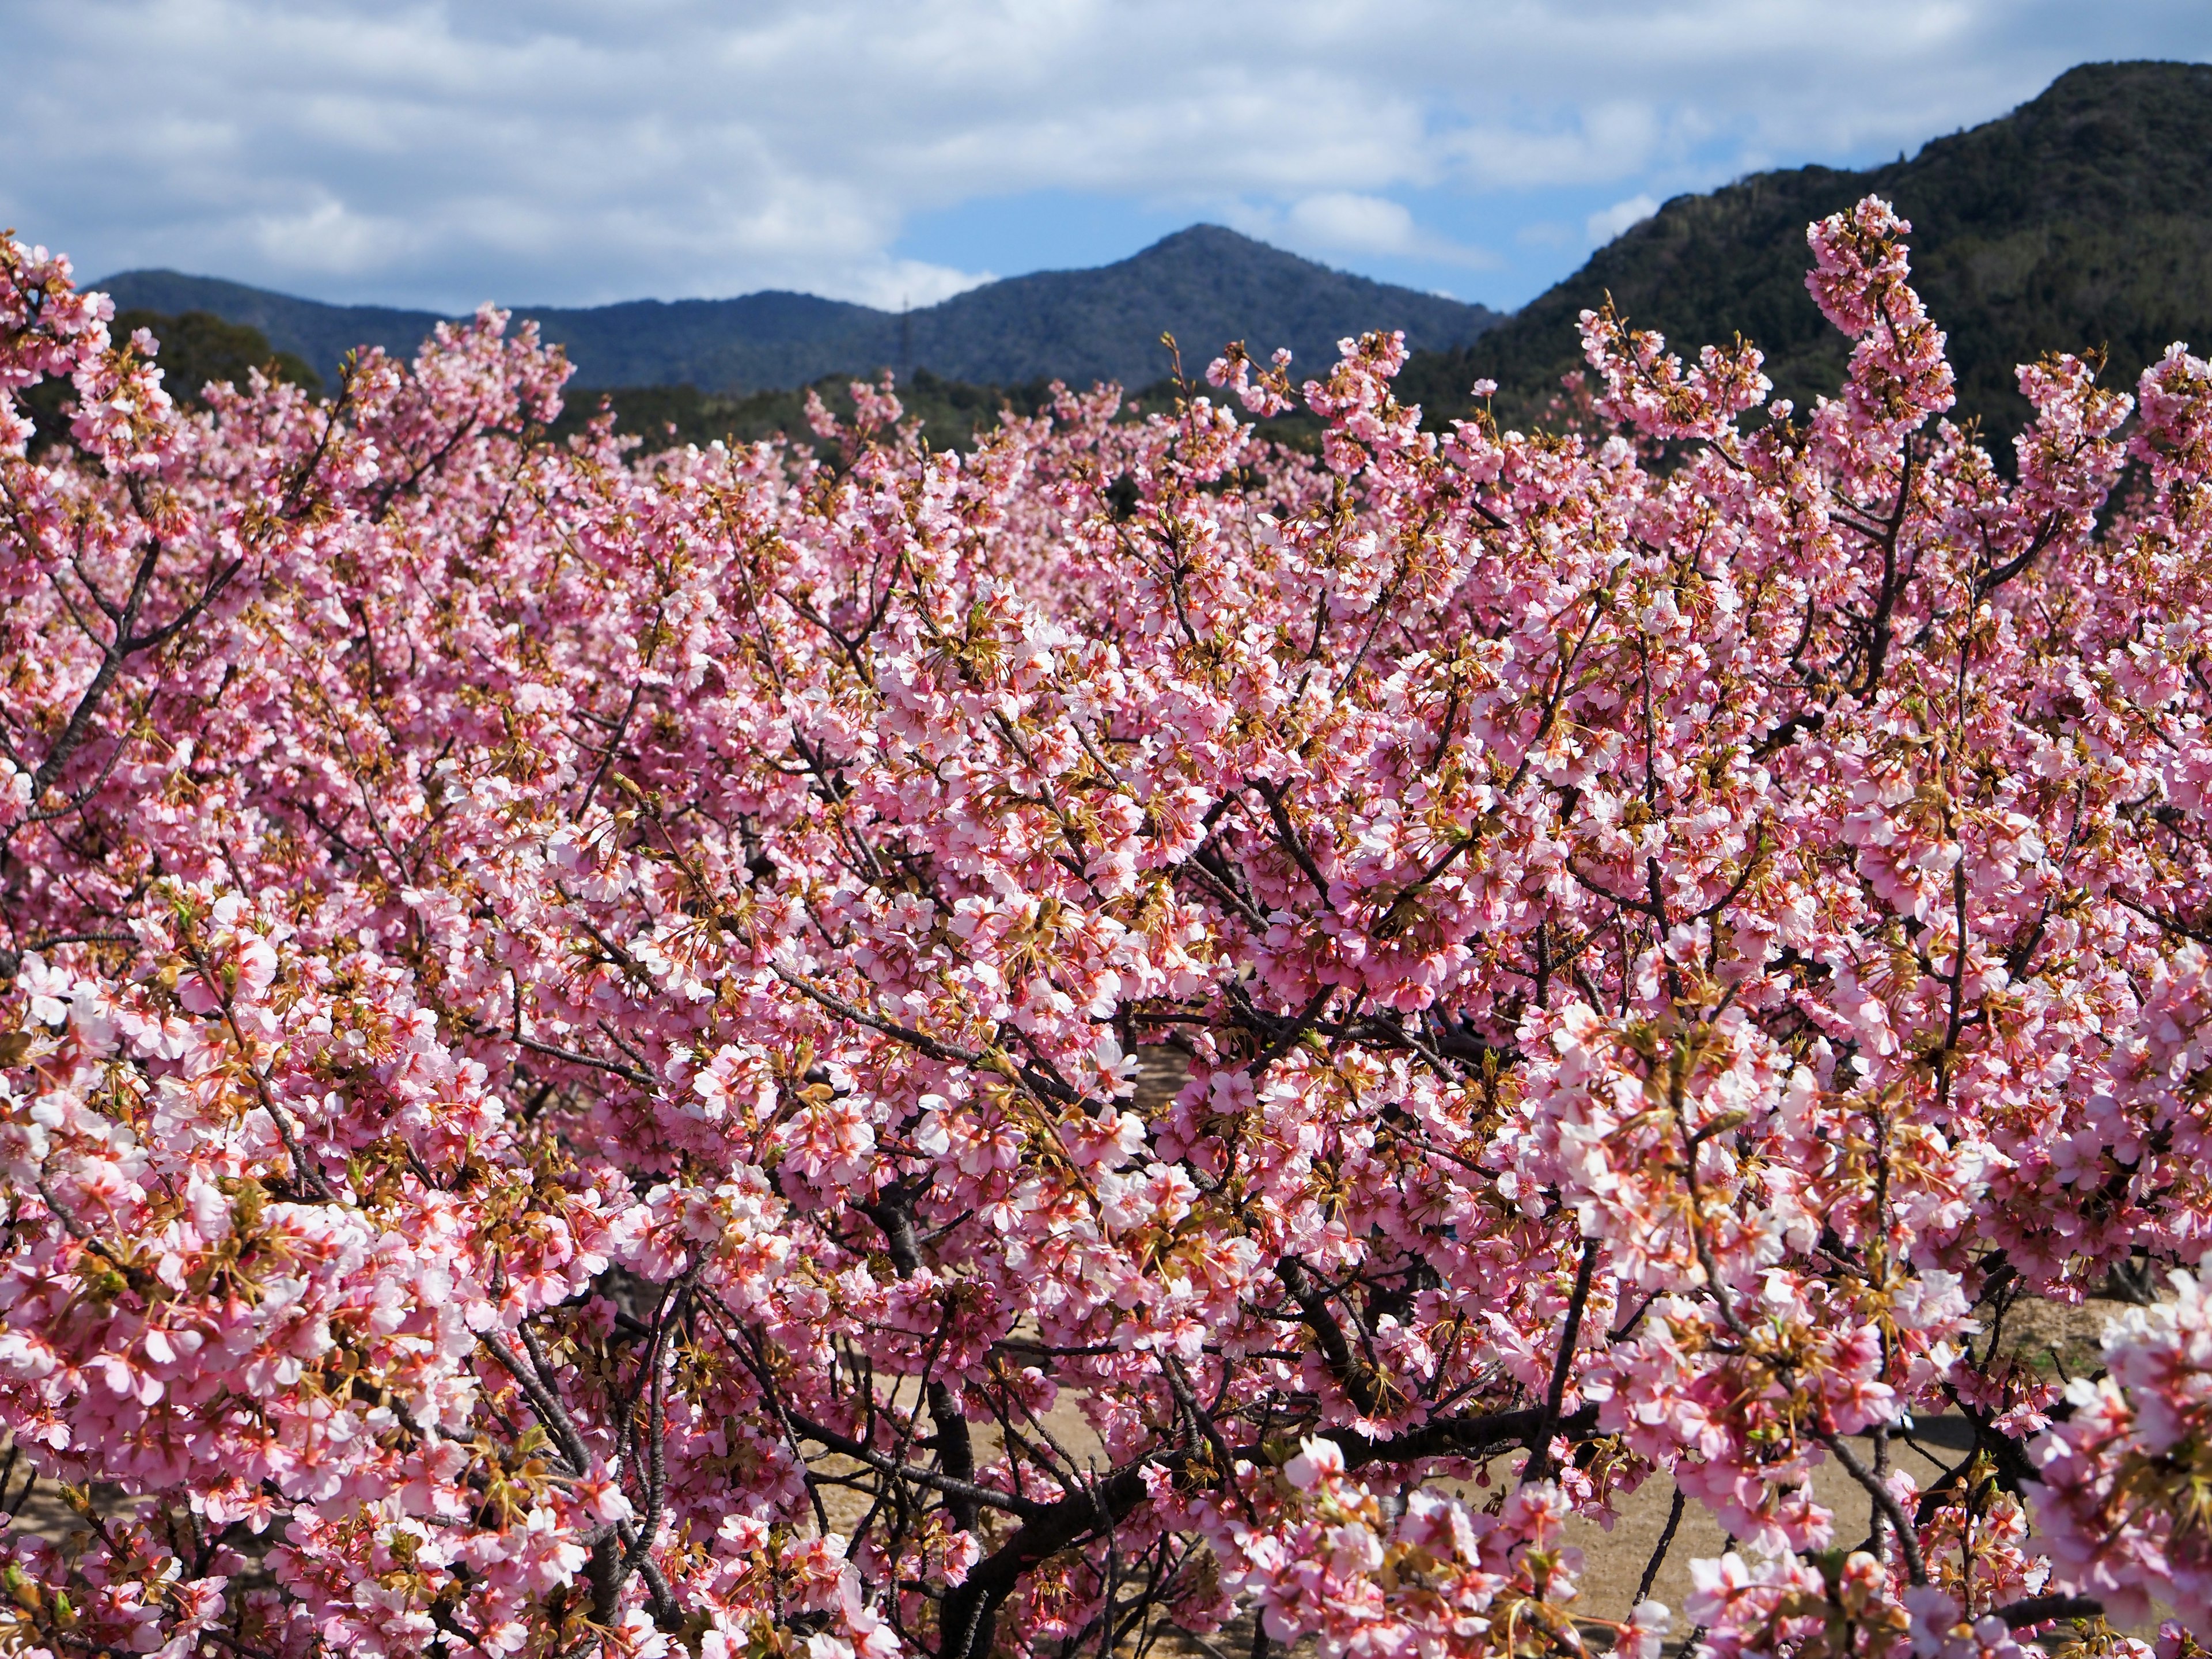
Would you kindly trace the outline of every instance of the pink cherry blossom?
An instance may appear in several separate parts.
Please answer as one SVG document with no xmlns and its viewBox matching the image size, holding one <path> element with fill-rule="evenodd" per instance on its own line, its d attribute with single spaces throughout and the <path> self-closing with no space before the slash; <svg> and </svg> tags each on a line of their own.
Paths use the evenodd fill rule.
<svg viewBox="0 0 2212 1659">
<path fill-rule="evenodd" d="M 2004 458 L 1953 420 L 1943 334 L 1912 290 L 1905 222 L 1873 199 L 1811 228 L 1812 294 L 1850 343 L 1846 380 L 1806 411 L 1773 403 L 1755 345 L 1679 351 L 1611 311 L 1591 314 L 1556 431 L 1425 425 L 1395 391 L 1403 340 L 1359 338 L 1309 380 L 1237 347 L 1163 408 L 1067 389 L 963 454 L 933 448 L 882 384 L 816 440 L 635 455 L 605 421 L 552 442 L 567 364 L 495 310 L 441 329 L 411 362 L 364 351 L 328 400 L 255 376 L 187 413 L 59 258 L 0 241 L 0 1508 L 33 1481 L 110 1492 L 70 1543 L 0 1529 L 0 1642 L 38 1659 L 206 1656 L 1061 1656 L 1254 1615 L 1264 1644 L 1313 1638 L 1328 1656 L 1626 1654 L 1999 1656 L 2153 1599 L 2212 1623 L 2203 1490 L 2212 1239 L 2212 367 L 2176 345 L 2129 394 L 2065 354 L 2021 369 L 2034 420 Z M 1736 1546 L 1695 1563 L 1688 1604 L 1592 1613 L 1569 1523 L 1610 1521 L 1644 1482 L 1711 1510 Z M 2066 1389 L 2012 1357 L 2004 1321 L 2024 1297 L 2079 1301 L 2118 1270 L 2178 1288 L 2111 1332 L 2103 1378 Z M 1888 1454 L 1939 1412 L 1969 1426 L 1973 1458 L 1922 1490 Z M 35 453 L 19 392 L 66 380 L 68 429 Z M 1237 409 L 1317 419 L 1317 453 L 1274 444 Z"/>
</svg>

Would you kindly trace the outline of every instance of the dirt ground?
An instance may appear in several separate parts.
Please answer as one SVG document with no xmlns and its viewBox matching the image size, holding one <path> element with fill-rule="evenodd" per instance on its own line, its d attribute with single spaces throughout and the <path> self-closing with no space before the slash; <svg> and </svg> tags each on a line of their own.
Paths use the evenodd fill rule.
<svg viewBox="0 0 2212 1659">
<path fill-rule="evenodd" d="M 1571 1532 L 1587 1556 L 1578 1611 L 1589 1617 L 1618 1620 L 1632 1606 L 1638 1581 L 1663 1530 L 1673 1498 L 1673 1483 L 1662 1479 L 1648 1483 L 1628 1498 L 1609 1534 L 1591 1522 L 1577 1522 Z M 2079 1306 L 2036 1301 L 2020 1305 L 2008 1316 L 2005 1346 L 2057 1375 L 2078 1377 L 2098 1369 L 2100 1332 L 2124 1304 L 2094 1298 Z M 1699 1504 L 1691 1502 L 1650 1594 L 1675 1612 L 1675 1638 L 1688 1633 L 1680 1612 L 1691 1587 L 1688 1561 L 1720 1554 L 1725 1541 L 1720 1528 Z M 1972 1431 L 1962 1417 L 1948 1415 L 1918 1421 L 1913 1438 L 1943 1462 L 1893 1440 L 1893 1459 L 1925 1485 L 1971 1449 Z M 1814 1492 L 1838 1517 L 1838 1538 L 1856 1540 L 1868 1530 L 1870 1504 L 1862 1491 L 1830 1460 L 1815 1473 Z M 1867 1442 L 1858 1443 L 1863 1458 L 1870 1456 Z M 2133 1633 L 2148 1636 L 2154 1623 Z"/>
<path fill-rule="evenodd" d="M 1610 1531 L 1583 1521 L 1570 1528 L 1570 1540 L 1586 1553 L 1577 1611 L 1588 1619 L 1620 1620 L 1633 1604 L 1639 1580 L 1667 1522 L 1673 1496 L 1672 1482 L 1661 1479 L 1648 1482 L 1626 1500 Z M 2100 1333 L 2123 1304 L 2100 1300 L 2077 1306 L 2033 1302 L 2014 1310 L 2006 1326 L 2007 1346 L 2057 1374 L 2080 1376 L 2096 1369 Z M 1688 1632 L 1680 1611 L 1691 1587 L 1688 1564 L 1692 1559 L 1718 1555 L 1726 1545 L 1721 1531 L 1700 1504 L 1688 1504 L 1650 1594 L 1676 1613 L 1675 1642 Z M 1152 1650 L 1163 1659 L 1249 1659 L 1253 1629 L 1248 1614 L 1209 1638 L 1169 1631 Z M 1830 1462 L 1815 1474 L 1815 1492 L 1839 1516 L 1839 1535 L 1855 1539 L 1865 1532 L 1869 1505 L 1864 1495 Z M 41 1482 L 13 1524 L 58 1540 L 82 1525 L 52 1486 Z M 1954 1463 L 1972 1443 L 1966 1423 L 1955 1416 L 1921 1420 L 1913 1437 L 1937 1458 Z M 1064 1400 L 1046 1419 L 1054 1436 L 1079 1456 L 1097 1444 L 1074 1402 Z M 866 1506 L 854 1493 L 833 1490 L 825 1494 L 833 1526 L 850 1526 Z M 1893 1456 L 1925 1483 L 1944 1467 L 1913 1447 L 1893 1443 Z M 95 1493 L 110 1513 L 125 1505 L 111 1494 Z"/>
<path fill-rule="evenodd" d="M 1610 1531 L 1581 1520 L 1570 1527 L 1569 1540 L 1586 1554 L 1576 1611 L 1587 1619 L 1619 1620 L 1633 1605 L 1640 1579 L 1664 1530 L 1674 1498 L 1674 1484 L 1662 1477 L 1648 1482 L 1626 1499 Z M 2069 1376 L 2087 1374 L 2097 1367 L 2100 1333 L 2123 1304 L 2100 1299 L 2078 1307 L 2038 1302 L 2014 1310 L 2008 1322 L 2008 1346 L 2051 1365 L 2052 1357 Z M 1691 1588 L 1690 1561 L 1719 1555 L 1727 1545 L 1721 1529 L 1698 1502 L 1686 1503 L 1682 1519 L 1650 1594 L 1675 1613 L 1668 1654 L 1677 1655 L 1691 1629 L 1681 1611 Z M 1892 1458 L 1925 1484 L 1966 1455 L 1972 1443 L 1972 1430 L 1961 1417 L 1952 1415 L 1918 1421 L 1913 1437 L 1936 1458 L 1893 1441 Z M 1838 1516 L 1838 1536 L 1855 1540 L 1868 1531 L 1870 1505 L 1862 1491 L 1831 1460 L 1815 1474 L 1815 1492 Z M 1173 1632 L 1158 1650 L 1164 1659 L 1249 1659 L 1253 1627 L 1249 1614 L 1207 1639 Z M 2148 1638 L 2155 1632 L 2156 1620 L 2125 1632 Z M 1862 1439 L 1856 1449 L 1870 1462 L 1870 1444 Z"/>
</svg>

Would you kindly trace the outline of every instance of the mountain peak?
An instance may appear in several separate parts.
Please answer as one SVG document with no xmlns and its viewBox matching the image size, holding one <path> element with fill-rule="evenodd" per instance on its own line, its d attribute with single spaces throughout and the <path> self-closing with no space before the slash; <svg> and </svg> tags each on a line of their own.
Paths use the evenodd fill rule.
<svg viewBox="0 0 2212 1659">
<path fill-rule="evenodd" d="M 1236 250 L 1264 252 L 1279 258 L 1295 258 L 1299 257 L 1225 227 L 1202 221 L 1168 234 L 1131 257 L 1139 258 L 1170 252 Z"/>
</svg>

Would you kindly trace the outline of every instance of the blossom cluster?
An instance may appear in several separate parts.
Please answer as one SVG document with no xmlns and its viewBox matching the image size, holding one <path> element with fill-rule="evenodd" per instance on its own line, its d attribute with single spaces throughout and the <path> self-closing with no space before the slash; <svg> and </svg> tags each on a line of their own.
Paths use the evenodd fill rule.
<svg viewBox="0 0 2212 1659">
<path fill-rule="evenodd" d="M 2114 1329 L 2102 1379 L 2063 1389 L 2004 1339 L 2009 1310 L 2202 1263 L 2212 1238 L 2212 368 L 2176 345 L 2128 395 L 2068 355 L 2021 370 L 2035 418 L 2003 459 L 1951 419 L 1943 336 L 1911 289 L 1905 223 L 1874 199 L 1812 228 L 1812 294 L 1850 344 L 1847 379 L 1808 410 L 1775 400 L 1751 346 L 1681 357 L 1609 310 L 1583 319 L 1589 371 L 1571 430 L 1431 429 L 1392 392 L 1403 340 L 1368 336 L 1310 380 L 1234 349 L 1161 410 L 1070 390 L 962 454 L 933 450 L 884 383 L 803 441 L 630 454 L 606 420 L 553 441 L 566 363 L 495 310 L 441 329 L 411 363 L 363 351 L 329 400 L 262 378 L 173 407 L 155 352 L 43 249 L 0 246 L 0 1509 L 58 1487 L 74 1528 L 0 1529 L 0 1650 L 56 1659 L 121 1651 L 264 1659 L 1065 1655 L 1255 1618 L 1257 1649 L 1313 1638 L 1328 1656 L 1623 1654 L 2013 1656 L 2054 1629 L 2102 1654 L 2152 1651 L 2113 1627 L 2154 1602 L 2212 1621 L 2212 1332 L 2199 1284 Z M 1711 1511 L 1733 1539 L 1683 1607 L 1589 1613 L 1571 1534 L 1651 1481 Z M 1972 1455 L 1923 1488 L 1891 1452 L 1938 1413 L 1968 1425 Z M 72 383 L 68 437 L 37 452 L 15 394 L 46 378 Z M 1312 450 L 1274 443 L 1237 404 L 1318 419 Z"/>
</svg>

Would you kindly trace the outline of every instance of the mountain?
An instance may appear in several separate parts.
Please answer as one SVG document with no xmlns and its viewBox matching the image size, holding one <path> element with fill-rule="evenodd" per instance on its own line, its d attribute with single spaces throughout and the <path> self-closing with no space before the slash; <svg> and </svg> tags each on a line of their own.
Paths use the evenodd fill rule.
<svg viewBox="0 0 2212 1659">
<path fill-rule="evenodd" d="M 1680 197 L 1601 250 L 1580 270 L 1463 349 L 1422 355 L 1409 365 L 1401 394 L 1422 401 L 1431 419 L 1468 410 L 1467 388 L 1479 377 L 1498 381 L 1500 416 L 1526 419 L 1557 389 L 1560 374 L 1583 367 L 1576 319 L 1610 294 L 1635 325 L 1657 328 L 1684 352 L 1741 333 L 1764 349 L 1778 392 L 1799 402 L 1838 384 L 1847 353 L 1805 290 L 1807 224 L 1874 193 L 1887 198 L 1911 222 L 1912 279 L 1949 338 L 1961 413 L 1980 416 L 1993 436 L 2014 433 L 2030 415 L 2013 369 L 2051 349 L 2109 349 L 2108 385 L 2127 385 L 2175 339 L 2212 349 L 2212 65 L 2139 62 L 2081 65 L 2006 117 L 1926 144 L 1913 157 L 1859 172 L 1815 167 L 1755 174 L 1708 195 Z"/>
<path fill-rule="evenodd" d="M 1243 339 L 1260 356 L 1287 345 L 1301 364 L 1316 372 L 1334 362 L 1340 338 L 1378 328 L 1402 328 L 1414 348 L 1443 349 L 1474 339 L 1498 319 L 1491 309 L 1336 271 L 1218 227 L 1200 224 L 1171 235 L 1128 259 L 1094 270 L 1039 273 L 988 284 L 912 315 L 913 361 L 954 380 L 1006 383 L 1055 375 L 1078 384 L 1109 379 L 1133 387 L 1159 379 L 1170 365 L 1158 337 L 1170 332 L 1181 344 L 1186 370 L 1194 375 L 1231 340 Z"/>
<path fill-rule="evenodd" d="M 229 281 L 156 270 L 124 272 L 91 285 L 111 295 L 118 312 L 131 311 L 172 316 L 202 313 L 257 331 L 271 349 L 296 356 L 327 381 L 346 352 L 357 345 L 376 345 L 410 356 L 441 319 L 434 313 L 377 307 L 339 307 L 270 292 Z"/>
<path fill-rule="evenodd" d="M 173 396 L 196 405 L 202 390 L 214 381 L 243 384 L 252 370 L 258 369 L 272 379 L 319 390 L 319 378 L 308 363 L 295 354 L 274 352 L 264 333 L 249 325 L 232 322 L 204 310 L 173 315 L 125 307 L 116 312 L 111 325 L 114 337 L 120 339 L 143 328 L 153 333 L 160 343 L 159 363 L 164 371 L 164 385 Z M 58 394 L 67 381 L 52 384 Z"/>
<path fill-rule="evenodd" d="M 1133 386 L 1158 380 L 1170 367 L 1160 335 L 1173 333 L 1194 373 L 1231 339 L 1244 339 L 1261 355 L 1286 344 L 1306 366 L 1332 362 L 1338 338 L 1376 328 L 1404 328 L 1413 346 L 1442 350 L 1466 344 L 1498 319 L 1492 310 L 1337 271 L 1215 226 L 1198 225 L 1168 237 L 1127 259 L 1097 269 L 1043 272 L 995 282 L 904 315 L 796 293 L 763 292 L 722 301 L 636 301 L 588 308 L 518 307 L 568 350 L 582 384 L 599 387 L 689 385 L 723 395 L 799 386 L 828 374 L 926 368 L 952 381 L 1008 385 L 1056 376 L 1079 386 L 1106 379 Z M 329 377 L 347 349 L 367 343 L 410 355 L 438 319 L 432 313 L 322 304 L 216 279 L 152 270 L 122 272 L 99 283 L 123 307 L 168 314 L 203 311 L 260 331 L 275 349 L 297 354 Z"/>
<path fill-rule="evenodd" d="M 1287 343 L 1307 368 L 1330 362 L 1337 337 L 1372 327 L 1404 327 L 1415 352 L 1399 385 L 1434 423 L 1468 411 L 1474 380 L 1497 380 L 1501 416 L 1537 419 L 1563 374 L 1583 367 L 1575 319 L 1610 295 L 1637 325 L 1660 329 L 1680 349 L 1742 334 L 1762 346 L 1778 393 L 1802 405 L 1840 380 L 1846 353 L 1804 289 L 1806 224 L 1871 194 L 1885 196 L 1911 220 L 1914 279 L 1949 339 L 1961 414 L 2002 439 L 2028 417 L 2013 369 L 2051 349 L 2107 349 L 2106 384 L 2126 384 L 2177 338 L 2212 349 L 2212 66 L 2166 63 L 2083 64 L 2008 116 L 1925 144 L 1911 157 L 1861 171 L 1815 167 L 1755 174 L 1709 194 L 1675 198 L 1511 317 L 1332 270 L 1214 226 L 1194 226 L 1113 265 L 998 281 L 908 315 L 789 293 L 583 308 L 524 308 L 569 349 L 585 386 L 657 388 L 617 402 L 624 426 L 687 435 L 787 421 L 789 388 L 890 366 L 919 392 L 917 369 L 939 377 L 927 394 L 963 432 L 997 392 L 1054 377 L 1147 386 L 1169 368 L 1158 335 L 1175 334 L 1193 371 L 1231 338 L 1263 352 Z M 364 341 L 410 353 L 436 319 L 428 313 L 328 306 L 216 280 L 129 271 L 103 283 L 120 306 L 169 314 L 203 311 L 252 328 L 328 375 L 345 349 Z"/>
</svg>

